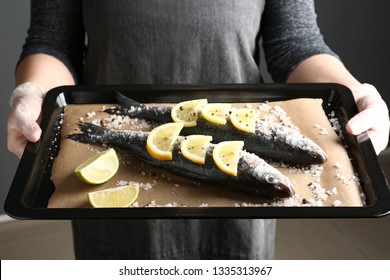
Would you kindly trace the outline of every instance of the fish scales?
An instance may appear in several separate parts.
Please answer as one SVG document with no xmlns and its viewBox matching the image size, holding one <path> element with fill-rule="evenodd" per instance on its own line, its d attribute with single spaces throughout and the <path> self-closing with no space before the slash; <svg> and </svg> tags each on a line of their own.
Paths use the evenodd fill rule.
<svg viewBox="0 0 390 280">
<path fill-rule="evenodd" d="M 256 154 L 263 158 L 267 158 L 276 161 L 301 165 L 321 164 L 327 161 L 327 157 L 326 152 L 313 141 L 299 132 L 291 128 L 278 124 L 266 121 L 258 120 L 256 122 L 255 133 L 251 133 L 240 130 L 234 127 L 230 121 L 223 125 L 210 122 L 206 120 L 199 114 L 196 127 L 186 127 L 182 129 L 182 135 L 199 134 L 211 135 L 216 142 L 235 140 L 240 140 L 244 141 L 244 149 L 248 151 Z M 171 113 L 172 107 L 162 106 L 148 106 L 139 103 L 117 92 L 117 97 L 118 102 L 123 107 L 112 108 L 105 111 L 112 114 L 127 115 L 131 117 L 145 118 L 160 123 L 172 122 Z"/>
<path fill-rule="evenodd" d="M 254 154 L 243 151 L 241 151 L 238 166 L 237 176 L 232 176 L 221 171 L 215 164 L 212 158 L 212 150 L 215 145 L 211 145 L 206 154 L 206 161 L 204 165 L 197 164 L 190 161 L 181 155 L 180 150 L 180 141 L 176 141 L 173 150 L 173 160 L 158 160 L 150 156 L 146 149 L 146 144 L 148 132 L 130 131 L 118 131 L 106 129 L 92 124 L 81 124 L 80 127 L 83 133 L 66 135 L 66 137 L 77 141 L 86 143 L 107 144 L 128 150 L 141 160 L 155 166 L 158 166 L 170 171 L 189 178 L 210 182 L 235 190 L 253 193 L 262 197 L 271 199 L 291 197 L 295 192 L 291 182 L 282 174 L 276 169 Z"/>
<path fill-rule="evenodd" d="M 325 162 L 327 157 L 324 151 L 316 144 L 312 140 L 293 129 L 275 123 L 263 121 L 257 121 L 255 129 L 255 133 L 251 133 L 239 130 L 234 127 L 230 121 L 224 125 L 213 123 L 206 120 L 200 116 L 196 127 L 186 127 L 182 129 L 182 134 L 203 134 L 207 131 L 211 132 L 210 134 L 216 142 L 231 140 L 240 140 L 244 141 L 244 149 L 254 153 L 264 158 L 270 159 L 274 161 L 280 161 L 302 165 L 320 164 Z"/>
</svg>

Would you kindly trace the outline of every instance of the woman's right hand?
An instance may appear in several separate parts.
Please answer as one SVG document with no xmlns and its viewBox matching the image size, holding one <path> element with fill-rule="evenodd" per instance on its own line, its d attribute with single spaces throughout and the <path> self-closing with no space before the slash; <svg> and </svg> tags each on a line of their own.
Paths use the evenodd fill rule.
<svg viewBox="0 0 390 280">
<path fill-rule="evenodd" d="M 45 94 L 44 90 L 38 85 L 34 83 L 28 82 L 16 87 L 10 98 L 11 109 L 8 120 L 7 125 L 8 134 L 7 143 L 9 151 L 15 154 L 20 159 L 28 141 L 35 142 L 39 140 L 42 131 L 38 123 L 38 119 L 40 115 L 42 104 Z"/>
</svg>

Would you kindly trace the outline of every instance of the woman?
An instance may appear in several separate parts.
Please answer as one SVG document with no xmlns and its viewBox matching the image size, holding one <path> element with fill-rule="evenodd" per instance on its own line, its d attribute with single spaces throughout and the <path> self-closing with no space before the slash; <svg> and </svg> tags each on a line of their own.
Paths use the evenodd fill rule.
<svg viewBox="0 0 390 280">
<path fill-rule="evenodd" d="M 39 139 L 41 131 L 37 122 L 43 97 L 48 90 L 59 85 L 88 84 L 103 84 L 260 83 L 259 60 L 260 38 L 263 45 L 269 71 L 275 82 L 333 82 L 347 85 L 353 92 L 360 111 L 347 125 L 348 132 L 355 134 L 368 130 L 377 154 L 386 147 L 389 133 L 388 111 L 386 105 L 374 87 L 357 81 L 324 42 L 316 21 L 313 1 L 277 0 L 210 0 L 92 1 L 33 0 L 31 6 L 31 22 L 28 36 L 16 71 L 17 87 L 11 97 L 12 108 L 8 122 L 8 149 L 20 157 L 27 141 L 35 142 Z M 95 221 L 73 221 L 73 227 L 76 258 L 103 259 L 107 258 L 162 259 L 248 259 L 273 258 L 275 226 L 275 220 L 191 220 Z"/>
</svg>

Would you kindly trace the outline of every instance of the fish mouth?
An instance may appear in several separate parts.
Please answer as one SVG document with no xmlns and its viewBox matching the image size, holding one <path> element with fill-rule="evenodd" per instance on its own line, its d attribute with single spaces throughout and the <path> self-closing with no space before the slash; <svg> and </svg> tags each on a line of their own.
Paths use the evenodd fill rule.
<svg viewBox="0 0 390 280">
<path fill-rule="evenodd" d="M 325 151 L 324 152 L 321 148 L 317 148 L 310 153 L 315 162 L 314 163 L 320 164 L 325 163 L 328 159 L 328 157 Z"/>
<path fill-rule="evenodd" d="M 295 193 L 295 191 L 292 185 L 289 181 L 284 180 L 275 185 L 274 188 L 276 192 L 276 196 L 279 198 L 287 198 L 292 197 Z"/>
</svg>

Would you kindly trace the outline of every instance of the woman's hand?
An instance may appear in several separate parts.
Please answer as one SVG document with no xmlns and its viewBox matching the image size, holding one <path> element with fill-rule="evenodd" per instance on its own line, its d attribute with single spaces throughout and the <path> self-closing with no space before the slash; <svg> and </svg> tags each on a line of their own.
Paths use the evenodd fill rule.
<svg viewBox="0 0 390 280">
<path fill-rule="evenodd" d="M 389 129 L 390 125 L 389 118 L 389 112 L 386 104 L 375 87 L 369 84 L 361 84 L 363 85 L 351 87 L 354 97 L 358 107 L 359 113 L 352 118 L 347 124 L 347 131 L 353 135 L 357 135 L 365 131 L 367 131 L 377 154 L 386 148 L 389 140 Z"/>
<path fill-rule="evenodd" d="M 11 96 L 10 101 L 11 109 L 7 125 L 8 133 L 7 144 L 10 151 L 20 158 L 22 155 L 28 141 L 35 142 L 39 140 L 41 133 L 41 128 L 37 122 L 41 112 L 41 107 L 45 94 L 43 89 L 39 85 L 29 82 L 28 83 L 24 83 L 15 88 Z"/>
</svg>

